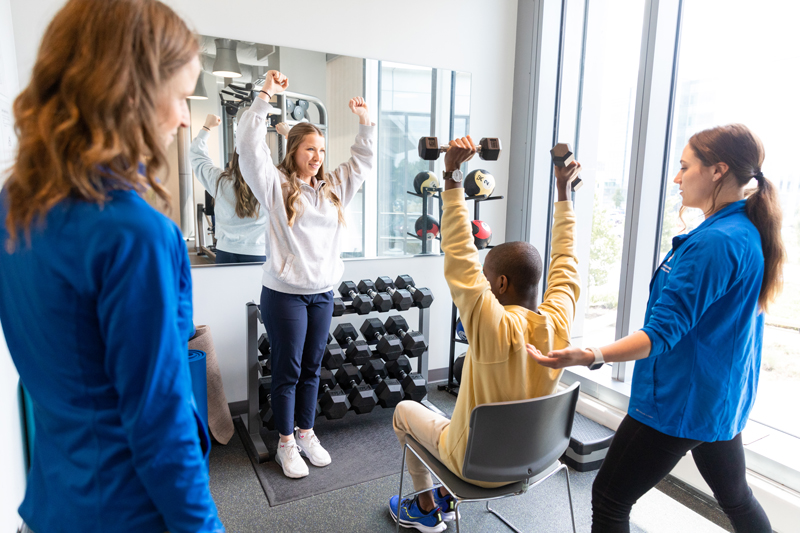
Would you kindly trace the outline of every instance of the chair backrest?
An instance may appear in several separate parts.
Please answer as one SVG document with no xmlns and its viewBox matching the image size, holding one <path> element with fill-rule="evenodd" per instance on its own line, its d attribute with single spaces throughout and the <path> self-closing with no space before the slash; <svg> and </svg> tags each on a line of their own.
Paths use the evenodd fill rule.
<svg viewBox="0 0 800 533">
<path fill-rule="evenodd" d="M 479 405 L 472 410 L 470 420 L 470 432 L 462 471 L 465 478 L 487 482 L 514 482 L 534 477 L 551 465 L 565 452 L 569 444 L 579 392 L 579 382 L 562 391 L 548 396 L 526 400 Z"/>
</svg>

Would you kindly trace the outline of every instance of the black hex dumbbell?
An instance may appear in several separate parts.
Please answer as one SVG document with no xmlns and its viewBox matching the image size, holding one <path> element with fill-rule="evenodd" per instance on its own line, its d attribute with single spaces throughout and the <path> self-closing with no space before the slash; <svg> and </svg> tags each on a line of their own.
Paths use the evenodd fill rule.
<svg viewBox="0 0 800 533">
<path fill-rule="evenodd" d="M 369 344 L 377 344 L 376 349 L 378 353 L 383 359 L 388 361 L 395 360 L 403 353 L 403 348 L 400 339 L 394 335 L 387 335 L 384 327 L 380 320 L 376 318 L 368 318 L 362 325 L 360 331 Z"/>
<path fill-rule="evenodd" d="M 424 160 L 434 160 L 438 159 L 439 155 L 449 150 L 449 145 L 441 146 L 439 145 L 437 137 L 423 137 L 419 139 L 418 148 L 418 155 Z M 499 138 L 482 138 L 476 148 L 481 159 L 493 161 L 497 160 L 501 151 L 501 144 Z"/>
<path fill-rule="evenodd" d="M 376 289 L 379 291 L 388 293 L 392 299 L 394 309 L 401 311 L 408 310 L 413 304 L 413 300 L 409 291 L 395 288 L 394 284 L 389 276 L 380 276 L 375 283 Z"/>
<path fill-rule="evenodd" d="M 335 297 L 334 296 L 332 316 L 336 317 L 341 316 L 346 312 L 347 306 L 341 298 Z"/>
<path fill-rule="evenodd" d="M 421 332 L 415 331 L 409 331 L 409 327 L 405 318 L 399 315 L 395 315 L 388 317 L 385 325 L 386 331 L 397 336 L 401 339 L 403 345 L 404 353 L 410 357 L 418 357 L 422 355 L 427 348 L 424 337 Z"/>
<path fill-rule="evenodd" d="M 322 366 L 327 369 L 332 371 L 337 369 L 344 363 L 345 357 L 342 347 L 335 343 L 330 343 L 331 338 L 324 351 L 322 361 Z"/>
<path fill-rule="evenodd" d="M 400 289 L 407 289 L 410 293 L 414 302 L 414 305 L 419 308 L 426 308 L 430 307 L 434 299 L 430 290 L 426 288 L 417 288 L 412 277 L 408 275 L 399 275 L 394 282 L 395 286 Z"/>
<path fill-rule="evenodd" d="M 374 283 L 368 279 L 362 279 L 357 286 L 360 293 L 368 295 L 372 300 L 372 304 L 375 311 L 382 312 L 387 312 L 392 309 L 393 303 L 390 295 L 384 292 L 379 292 L 375 290 L 376 288 Z"/>
<path fill-rule="evenodd" d="M 319 396 L 317 406 L 317 414 L 325 416 L 328 420 L 339 419 L 345 416 L 347 412 L 351 407 L 350 403 L 345 393 L 341 389 L 335 388 L 336 382 L 334 375 L 330 370 L 325 369 L 321 369 L 320 375 Z"/>
<path fill-rule="evenodd" d="M 257 347 L 259 352 L 258 360 L 261 361 L 268 359 L 270 354 L 271 349 L 267 334 L 266 333 L 262 333 L 258 340 Z"/>
<path fill-rule="evenodd" d="M 268 396 L 266 401 L 260 406 L 259 416 L 264 427 L 270 430 L 275 430 L 275 421 L 274 412 L 272 408 L 271 401 L 271 396 Z"/>
<path fill-rule="evenodd" d="M 424 399 L 427 394 L 426 379 L 420 374 L 411 372 L 411 365 L 409 360 L 404 355 L 396 360 L 386 363 L 386 370 L 391 377 L 399 380 L 403 389 L 406 399 L 417 401 Z"/>
<path fill-rule="evenodd" d="M 378 404 L 384 408 L 394 408 L 404 397 L 402 386 L 396 379 L 388 378 L 383 360 L 376 358 L 371 360 L 361 368 L 361 372 L 365 381 L 372 386 L 378 399 Z"/>
<path fill-rule="evenodd" d="M 338 290 L 344 299 L 352 302 L 351 304 L 358 314 L 369 314 L 372 310 L 372 303 L 369 296 L 358 292 L 356 284 L 351 281 L 343 281 L 340 285 Z"/>
<path fill-rule="evenodd" d="M 334 336 L 341 347 L 345 349 L 345 358 L 348 363 L 358 366 L 365 364 L 372 356 L 368 343 L 363 340 L 358 339 L 358 332 L 351 323 L 342 323 L 337 326 L 334 331 Z"/>
<path fill-rule="evenodd" d="M 375 393 L 370 386 L 362 383 L 362 376 L 356 367 L 351 364 L 346 363 L 335 374 L 336 380 L 342 389 L 349 390 L 346 394 L 351 405 L 351 409 L 358 414 L 365 414 L 371 412 L 377 403 L 377 398 Z"/>
</svg>

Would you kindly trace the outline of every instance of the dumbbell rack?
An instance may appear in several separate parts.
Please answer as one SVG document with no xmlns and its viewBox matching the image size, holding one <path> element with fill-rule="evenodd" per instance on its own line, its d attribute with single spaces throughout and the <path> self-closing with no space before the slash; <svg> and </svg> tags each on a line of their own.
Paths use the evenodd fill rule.
<svg viewBox="0 0 800 533">
<path fill-rule="evenodd" d="M 438 386 L 438 390 L 443 390 L 455 396 L 458 395 L 459 386 L 454 380 L 455 347 L 457 343 L 469 345 L 468 341 L 462 340 L 456 336 L 456 326 L 458 318 L 458 310 L 453 302 L 451 317 L 451 328 L 449 352 L 448 371 L 448 380 L 446 384 Z M 502 196 L 493 196 L 479 195 L 481 196 L 466 197 L 466 200 L 474 200 L 473 213 L 473 220 L 480 220 L 480 203 L 485 201 L 499 200 L 505 198 Z M 485 248 L 493 248 L 495 245 L 489 245 Z"/>
<path fill-rule="evenodd" d="M 428 212 L 428 206 L 429 198 L 437 198 L 439 202 L 439 224 L 441 224 L 442 210 L 442 204 L 441 193 L 444 189 L 436 187 L 422 187 L 422 195 L 413 191 L 407 191 L 407 194 L 421 198 L 422 198 L 422 208 L 423 228 L 427 229 L 428 225 L 428 221 L 431 216 Z M 407 232 L 408 235 L 413 237 L 422 241 L 422 249 L 421 254 L 427 254 L 429 253 L 427 249 L 428 241 L 427 234 L 426 232 L 425 237 L 420 237 L 415 233 Z M 440 234 L 435 237 L 435 239 L 441 241 L 441 227 L 440 229 Z"/>
<path fill-rule="evenodd" d="M 259 463 L 263 463 L 269 459 L 269 453 L 260 433 L 262 425 L 259 415 L 259 383 L 260 365 L 258 359 L 258 324 L 263 322 L 259 307 L 255 302 L 247 302 L 246 307 L 246 350 L 247 386 L 247 412 L 241 416 L 241 420 L 247 429 L 248 437 L 244 443 L 250 455 Z M 421 331 L 429 347 L 430 315 L 429 308 L 419 308 L 419 327 L 417 331 Z M 417 358 L 417 372 L 423 376 L 428 382 L 428 348 Z M 446 415 L 431 403 L 426 397 L 421 403 L 433 411 L 444 416 Z M 345 310 L 344 315 L 358 314 L 353 308 L 349 307 Z M 368 314 L 360 315 L 365 317 L 378 312 L 374 311 Z M 271 375 L 265 378 L 271 382 Z"/>
</svg>

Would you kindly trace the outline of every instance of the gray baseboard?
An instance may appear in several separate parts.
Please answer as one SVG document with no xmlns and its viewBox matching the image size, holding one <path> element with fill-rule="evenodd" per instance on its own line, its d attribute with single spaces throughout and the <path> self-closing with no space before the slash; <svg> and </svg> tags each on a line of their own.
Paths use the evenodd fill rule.
<svg viewBox="0 0 800 533">
<path fill-rule="evenodd" d="M 428 374 L 428 382 L 431 383 L 441 381 L 446 381 L 448 377 L 448 366 L 443 368 L 433 369 L 429 369 Z"/>
</svg>

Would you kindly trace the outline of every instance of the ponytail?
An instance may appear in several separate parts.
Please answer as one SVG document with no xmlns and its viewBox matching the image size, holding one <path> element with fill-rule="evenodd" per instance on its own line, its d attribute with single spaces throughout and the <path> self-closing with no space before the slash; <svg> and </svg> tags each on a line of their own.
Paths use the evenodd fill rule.
<svg viewBox="0 0 800 533">
<path fill-rule="evenodd" d="M 764 264 L 764 271 L 758 304 L 762 311 L 767 311 L 768 307 L 779 295 L 783 286 L 783 266 L 786 260 L 786 252 L 781 235 L 782 219 L 782 211 L 777 193 L 772 183 L 762 175 L 761 169 L 764 159 L 764 148 L 759 138 L 743 124 L 732 124 L 704 130 L 690 137 L 689 144 L 703 165 L 708 166 L 722 162 L 728 164 L 729 172 L 718 182 L 714 196 L 715 200 L 724 182 L 735 178 L 739 187 L 745 187 L 754 178 L 757 183 L 757 189 L 746 192 L 745 212 L 760 234 Z M 716 211 L 716 206 L 712 205 L 711 212 Z"/>
<path fill-rule="evenodd" d="M 761 289 L 759 297 L 759 305 L 762 310 L 766 311 L 770 303 L 774 301 L 781 292 L 783 285 L 783 265 L 786 260 L 786 251 L 781 237 L 782 213 L 778 196 L 773 184 L 759 172 L 756 177 L 758 185 L 756 190 L 747 198 L 745 208 L 747 216 L 759 231 L 764 259 L 764 271 Z"/>
</svg>

